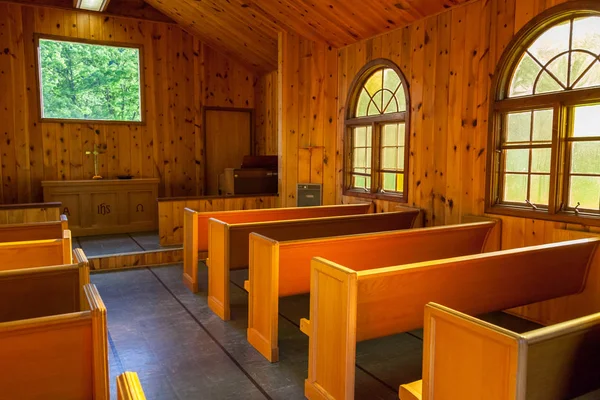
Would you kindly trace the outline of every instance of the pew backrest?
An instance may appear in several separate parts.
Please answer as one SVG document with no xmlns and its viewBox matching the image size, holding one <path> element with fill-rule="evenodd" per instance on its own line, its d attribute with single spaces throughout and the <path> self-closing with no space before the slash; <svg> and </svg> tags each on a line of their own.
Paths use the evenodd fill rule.
<svg viewBox="0 0 600 400">
<path fill-rule="evenodd" d="M 289 220 L 337 216 L 358 215 L 368 213 L 371 205 L 369 202 L 362 204 L 340 205 L 311 207 L 274 208 L 270 209 L 243 210 L 214 212 L 204 212 L 198 213 L 188 209 L 183 210 L 189 216 L 191 212 L 197 218 L 197 239 L 199 252 L 208 249 L 208 224 L 210 219 L 216 219 L 231 224 L 235 224 Z"/>
<path fill-rule="evenodd" d="M 94 285 L 86 285 L 85 290 L 89 311 L 70 313 L 10 322 L 0 323 L 0 385 L 3 394 L 6 398 L 33 399 L 43 398 L 52 399 L 83 398 L 101 400 L 108 400 L 108 361 L 106 319 L 106 309 Z"/>
<path fill-rule="evenodd" d="M 60 239 L 63 237 L 63 231 L 68 229 L 68 224 L 66 216 L 61 215 L 61 220 L 57 221 L 33 223 L 13 224 L 0 225 L 0 242 L 13 242 L 39 240 Z"/>
<path fill-rule="evenodd" d="M 339 264 L 356 271 L 460 256 L 481 253 L 486 246 L 489 235 L 498 223 L 493 221 L 475 223 L 428 228 L 423 228 L 342 236 L 301 240 L 279 241 L 255 233 L 251 234 L 250 245 L 257 246 L 253 250 L 257 252 L 262 244 L 274 248 L 278 255 L 277 264 L 279 280 L 279 297 L 310 292 L 310 262 L 313 257 L 317 256 Z M 251 262 L 261 263 L 266 257 L 258 259 L 252 257 Z"/>
<path fill-rule="evenodd" d="M 422 391 L 424 399 L 438 399 L 442 400 L 458 398 L 467 400 L 484 398 L 494 400 L 557 400 L 577 397 L 600 387 L 600 313 L 564 322 L 521 334 L 510 331 L 438 304 L 430 303 L 425 308 L 424 350 Z"/>
<path fill-rule="evenodd" d="M 71 234 L 69 230 L 63 231 L 62 239 L 46 240 L 38 240 L 18 242 L 10 242 L 0 243 L 0 271 L 16 269 L 32 268 L 44 266 L 71 264 L 73 261 Z"/>
</svg>

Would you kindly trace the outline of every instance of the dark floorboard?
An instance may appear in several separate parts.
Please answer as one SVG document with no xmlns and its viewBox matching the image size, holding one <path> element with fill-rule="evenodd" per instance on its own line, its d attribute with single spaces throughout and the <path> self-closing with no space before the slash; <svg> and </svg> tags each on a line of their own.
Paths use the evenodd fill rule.
<svg viewBox="0 0 600 400">
<path fill-rule="evenodd" d="M 206 296 L 207 269 L 202 263 L 199 269 L 200 293 L 192 294 L 183 286 L 181 265 L 141 269 L 93 275 L 92 282 L 96 284 L 108 310 L 109 339 L 110 349 L 109 353 L 111 394 L 115 397 L 115 378 L 125 370 L 138 372 L 148 400 L 221 399 L 237 398 L 250 399 L 303 399 L 304 381 L 307 375 L 308 339 L 298 330 L 299 318 L 308 317 L 309 295 L 280 298 L 279 336 L 280 340 L 280 363 L 269 363 L 246 340 L 247 316 L 247 294 L 242 288 L 248 271 L 232 271 L 231 297 L 232 321 L 224 322 L 208 308 Z M 398 385 L 420 379 L 422 354 L 422 331 L 418 331 L 362 342 L 357 345 L 356 399 L 397 399 Z M 518 331 L 534 329 L 539 326 L 502 313 L 495 313 L 483 316 L 487 320 Z"/>
</svg>

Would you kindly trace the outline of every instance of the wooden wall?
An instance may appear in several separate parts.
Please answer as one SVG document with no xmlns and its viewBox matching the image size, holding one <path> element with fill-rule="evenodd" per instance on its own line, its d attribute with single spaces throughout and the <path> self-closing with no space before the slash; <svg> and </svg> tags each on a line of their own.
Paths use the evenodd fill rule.
<svg viewBox="0 0 600 400">
<path fill-rule="evenodd" d="M 255 77 L 253 73 L 214 51 L 175 25 L 123 18 L 107 17 L 100 14 L 0 3 L 0 122 L 0 160 L 1 164 L 0 189 L 0 203 L 42 201 L 41 180 L 91 178 L 94 169 L 92 157 L 83 154 L 95 144 L 108 144 L 108 152 L 100 157 L 100 170 L 103 177 L 113 178 L 121 174 L 130 174 L 136 177 L 161 177 L 160 196 L 201 195 L 204 183 L 204 170 L 202 106 L 254 107 Z M 67 123 L 40 123 L 39 118 L 33 33 L 51 34 L 79 38 L 142 44 L 144 49 L 145 96 L 146 122 L 142 125 Z"/>
<path fill-rule="evenodd" d="M 277 88 L 278 80 L 278 76 L 277 71 L 273 71 L 258 78 L 255 89 L 255 132 L 254 151 L 256 155 L 278 155 L 278 114 L 278 92 Z"/>
<path fill-rule="evenodd" d="M 336 204 L 336 138 L 335 133 L 337 129 L 337 51 L 323 43 L 311 41 L 293 33 L 280 35 L 279 68 L 281 87 L 281 135 L 279 139 L 281 148 L 280 171 L 281 186 L 280 195 L 282 206 L 296 206 L 296 183 L 319 183 L 323 185 L 323 204 Z"/>
</svg>

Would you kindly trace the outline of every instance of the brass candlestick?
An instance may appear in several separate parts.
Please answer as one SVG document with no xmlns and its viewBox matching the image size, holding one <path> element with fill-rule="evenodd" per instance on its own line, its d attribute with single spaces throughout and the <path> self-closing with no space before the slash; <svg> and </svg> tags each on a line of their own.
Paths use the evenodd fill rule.
<svg viewBox="0 0 600 400">
<path fill-rule="evenodd" d="M 106 151 L 106 145 L 100 145 L 100 146 L 95 144 L 94 147 L 94 151 L 86 151 L 85 154 L 88 155 L 92 154 L 94 157 L 94 175 L 91 179 L 98 180 L 103 179 L 103 177 L 99 175 L 98 160 L 98 155 L 100 154 L 104 154 Z"/>
</svg>

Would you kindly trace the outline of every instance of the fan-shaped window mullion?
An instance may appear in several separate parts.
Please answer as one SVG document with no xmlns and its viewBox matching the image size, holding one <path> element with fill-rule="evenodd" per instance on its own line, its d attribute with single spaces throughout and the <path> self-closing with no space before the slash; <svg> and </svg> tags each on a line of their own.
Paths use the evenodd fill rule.
<svg viewBox="0 0 600 400">
<path fill-rule="evenodd" d="M 600 55 L 597 56 L 590 52 L 585 52 L 588 53 L 594 56 L 595 58 L 581 74 L 577 78 L 572 84 L 570 84 L 569 88 L 574 88 L 595 65 L 596 63 L 600 63 Z"/>
<path fill-rule="evenodd" d="M 534 84 L 534 95 L 536 91 L 535 88 L 536 88 L 540 78 L 544 71 L 545 72 L 549 74 L 563 89 L 564 90 L 566 90 L 566 86 L 562 84 L 562 83 L 559 78 L 556 77 L 552 72 L 547 69 L 547 66 L 550 64 L 559 57 L 565 54 L 570 53 L 568 52 L 564 52 L 558 55 L 553 57 L 546 65 L 542 64 L 537 58 L 527 51 L 527 53 L 542 69 L 536 78 L 536 80 Z"/>
</svg>

